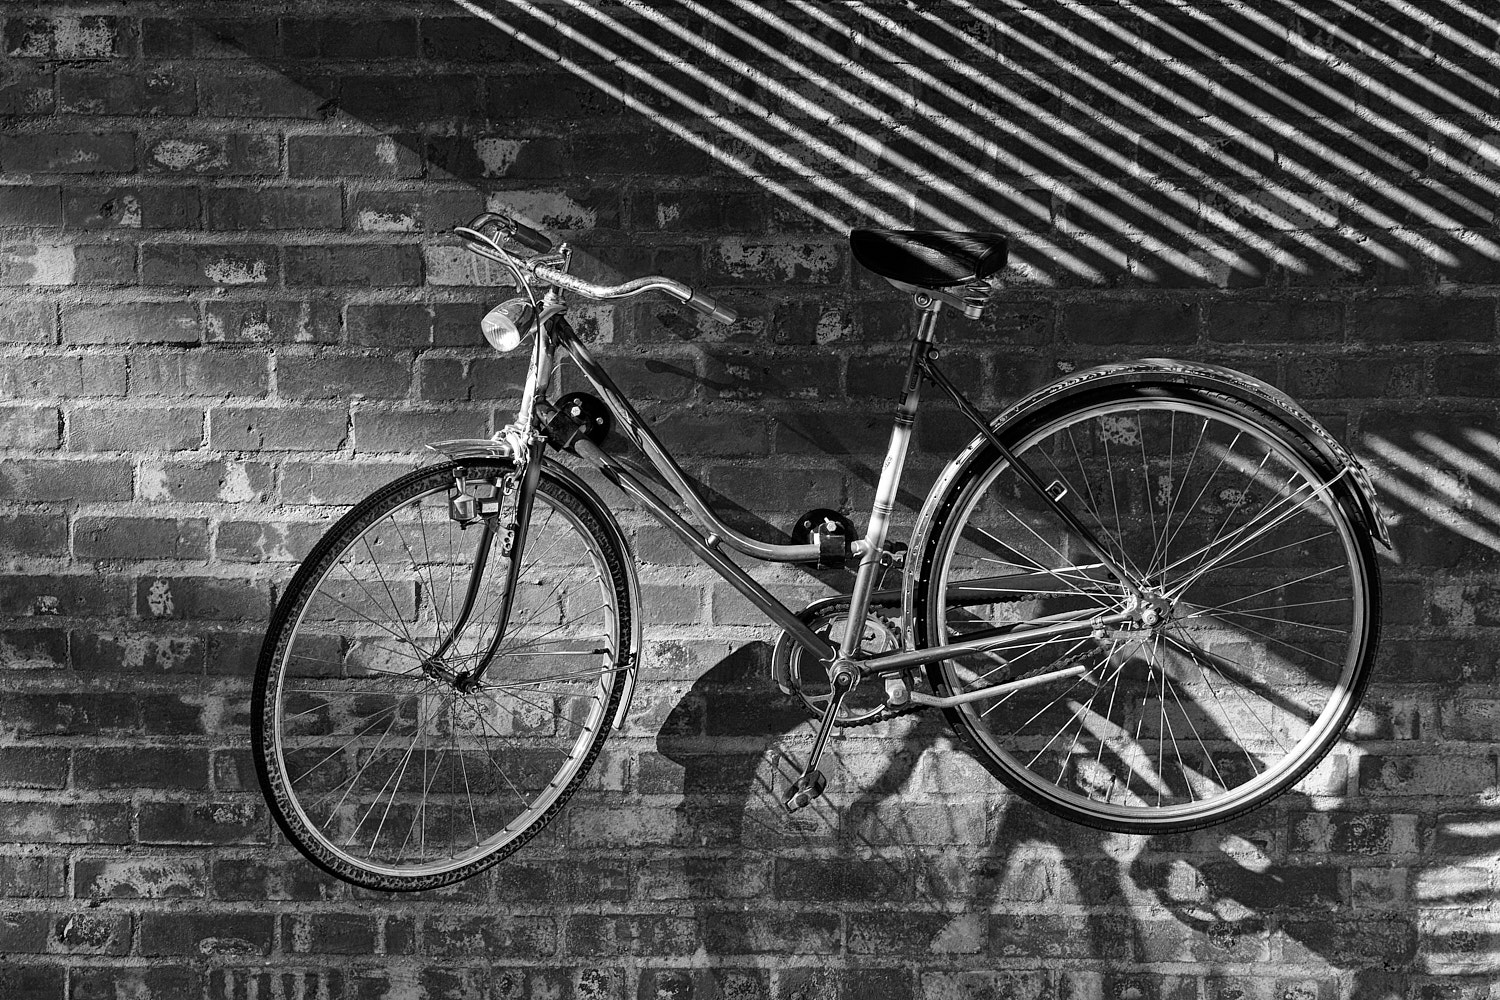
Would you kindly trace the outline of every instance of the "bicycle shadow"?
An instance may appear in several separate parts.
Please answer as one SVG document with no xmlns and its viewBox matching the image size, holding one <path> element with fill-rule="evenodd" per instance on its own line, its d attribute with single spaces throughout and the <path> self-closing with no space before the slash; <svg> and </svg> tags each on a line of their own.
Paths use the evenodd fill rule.
<svg viewBox="0 0 1500 1000">
<path fill-rule="evenodd" d="M 800 975 L 823 981 L 849 975 L 818 964 L 828 954 L 875 960 L 913 954 L 947 954 L 974 990 L 994 979 L 1060 978 L 1087 996 L 1196 997 L 1200 978 L 1209 997 L 1307 996 L 1400 997 L 1428 955 L 1466 948 L 1462 927 L 1419 929 L 1411 893 L 1423 907 L 1453 905 L 1485 894 L 1446 872 L 1500 851 L 1500 824 L 1477 821 L 1430 835 L 1390 814 L 1342 811 L 1347 774 L 1338 755 L 1293 792 L 1230 823 L 1186 834 L 1139 836 L 1100 832 L 1058 818 L 1011 795 L 956 743 L 936 711 L 892 721 L 832 742 L 829 793 L 804 812 L 787 817 L 779 803 L 810 742 L 810 716 L 768 683 L 766 644 L 751 642 L 704 672 L 669 715 L 656 739 L 657 753 L 678 768 L 680 840 L 697 846 L 680 864 L 675 899 L 692 910 L 708 965 L 776 945 Z M 703 989 L 719 975 L 710 968 L 680 974 Z M 1192 975 L 1162 971 L 1172 963 L 1194 963 Z M 847 925 L 841 940 L 836 911 L 843 908 Z M 1430 854 L 1433 836 L 1447 843 Z"/>
</svg>

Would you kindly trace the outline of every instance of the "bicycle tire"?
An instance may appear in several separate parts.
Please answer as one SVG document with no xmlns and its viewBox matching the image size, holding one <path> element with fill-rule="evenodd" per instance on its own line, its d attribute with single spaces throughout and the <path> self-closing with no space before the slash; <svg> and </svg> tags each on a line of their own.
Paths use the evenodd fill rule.
<svg viewBox="0 0 1500 1000">
<path fill-rule="evenodd" d="M 1225 394 L 1164 382 L 1106 387 L 1058 400 L 996 429 L 999 438 L 1076 513 L 1127 571 L 1144 573 L 1163 621 L 1155 628 L 1136 622 L 1091 635 L 1035 643 L 1029 648 L 939 661 L 928 667 L 929 683 L 942 696 L 1070 667 L 1078 671 L 1055 681 L 944 709 L 959 741 L 996 777 L 1025 799 L 1066 818 L 1096 828 L 1136 834 L 1191 830 L 1238 816 L 1293 788 L 1332 749 L 1356 709 L 1375 659 L 1379 629 L 1379 577 L 1371 535 L 1359 525 L 1354 485 L 1323 459 L 1301 431 L 1254 404 Z M 930 508 L 929 524 L 919 527 L 914 586 L 914 634 L 928 647 L 981 631 L 1003 630 L 1044 614 L 1086 618 L 1131 604 L 1124 591 L 1081 544 L 1068 540 L 1060 518 L 1024 487 L 996 448 L 977 448 Z M 1006 591 L 995 579 L 1040 568 L 1050 585 L 1024 594 Z"/>
<path fill-rule="evenodd" d="M 584 782 L 608 735 L 637 653 L 631 570 L 621 536 L 597 498 L 549 465 L 540 476 L 509 628 L 496 657 L 475 688 L 464 691 L 424 662 L 458 673 L 480 662 L 494 640 L 495 599 L 506 578 L 502 535 L 448 516 L 454 481 L 500 485 L 514 470 L 504 459 L 467 459 L 421 469 L 390 483 L 358 503 L 318 542 L 291 581 L 274 612 L 257 667 L 252 715 L 254 757 L 263 791 L 277 824 L 302 854 L 324 871 L 363 887 L 392 891 L 426 890 L 470 877 L 513 853 L 547 826 Z M 450 633 L 476 565 L 483 572 L 470 622 L 439 659 L 433 657 Z M 475 561 L 488 545 L 487 563 Z"/>
</svg>

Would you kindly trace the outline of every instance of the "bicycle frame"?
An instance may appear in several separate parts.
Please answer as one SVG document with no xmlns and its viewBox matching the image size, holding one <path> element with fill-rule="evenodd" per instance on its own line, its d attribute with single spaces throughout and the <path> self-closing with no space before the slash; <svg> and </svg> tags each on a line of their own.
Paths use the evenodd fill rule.
<svg viewBox="0 0 1500 1000">
<path fill-rule="evenodd" d="M 701 559 L 820 661 L 855 660 L 862 679 L 878 675 L 892 675 L 951 657 L 1026 645 L 1073 634 L 1082 635 L 1133 619 L 1132 611 L 1064 616 L 979 632 L 961 642 L 859 658 L 858 629 L 848 629 L 837 650 L 725 554 L 725 547 L 766 562 L 805 563 L 819 559 L 817 544 L 774 544 L 751 539 L 723 522 L 698 494 L 677 462 L 595 359 L 561 314 L 540 325 L 524 400 L 536 399 L 549 381 L 559 351 L 568 354 L 614 416 L 617 429 L 643 453 L 666 486 L 704 526 L 702 531 L 686 520 L 637 475 L 634 463 L 611 455 L 583 437 L 573 443 L 573 450 L 623 491 L 637 500 Z M 900 602 L 899 590 L 876 591 L 877 574 L 890 557 L 886 543 L 919 402 L 921 381 L 927 376 L 953 396 L 963 412 L 989 434 L 989 425 L 931 361 L 933 330 L 940 302 L 919 295 L 922 316 L 910 354 L 907 373 L 864 538 L 850 546 L 859 561 L 849 614 L 858 621 L 873 607 L 888 607 Z M 945 698 L 909 691 L 911 700 L 945 708 L 1083 672 L 1082 666 L 1071 666 L 1020 680 L 1004 682 Z M 1020 594 L 1036 588 L 1042 573 L 1025 572 L 968 582 L 964 598 L 980 604 L 1003 594 Z M 1086 531 L 1083 540 L 1100 555 L 1099 579 L 1134 588 Z M 1034 487 L 1070 527 L 1076 519 L 1036 480 Z"/>
</svg>

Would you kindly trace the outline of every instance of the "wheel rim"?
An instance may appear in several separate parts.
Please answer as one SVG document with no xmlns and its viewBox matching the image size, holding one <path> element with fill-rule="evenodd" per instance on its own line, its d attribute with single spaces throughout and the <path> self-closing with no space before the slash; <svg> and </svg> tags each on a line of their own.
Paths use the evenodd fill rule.
<svg viewBox="0 0 1500 1000">
<path fill-rule="evenodd" d="M 1285 788 L 1315 763 L 1348 719 L 1356 674 L 1370 640 L 1369 579 L 1350 523 L 1304 460 L 1267 430 L 1224 408 L 1193 400 L 1107 401 L 1046 423 L 1023 437 L 1013 448 L 1103 540 L 1112 557 L 1146 578 L 1165 624 L 1150 629 L 1139 620 L 1081 641 L 1075 635 L 1031 648 L 944 661 L 937 670 L 940 686 L 954 693 L 1067 665 L 1084 666 L 1082 674 L 958 707 L 959 724 L 1013 786 L 1034 799 L 1110 824 L 1170 825 L 1225 817 Z M 1098 561 L 1091 556 L 1076 559 L 1057 522 L 1001 462 L 961 490 L 935 548 L 937 587 L 925 633 L 932 644 L 1044 614 L 1084 617 L 1132 608 L 1131 600 L 1099 570 L 1057 572 Z M 1053 586 L 1019 602 L 972 603 L 994 592 L 962 584 L 1014 572 L 1029 562 L 1048 568 Z"/>
<path fill-rule="evenodd" d="M 354 872 L 391 878 L 425 879 L 453 874 L 532 834 L 586 767 L 612 707 L 620 661 L 619 610 L 604 554 L 577 512 L 543 488 L 537 492 L 509 630 L 478 688 L 462 692 L 440 674 L 422 669 L 449 632 L 464 593 L 464 576 L 484 534 L 449 519 L 447 483 L 423 490 L 359 530 L 311 583 L 278 656 L 270 702 L 274 777 L 284 809 L 326 858 Z M 441 659 L 453 674 L 477 665 L 493 641 L 495 613 L 509 563 L 495 536 L 469 626 Z"/>
</svg>

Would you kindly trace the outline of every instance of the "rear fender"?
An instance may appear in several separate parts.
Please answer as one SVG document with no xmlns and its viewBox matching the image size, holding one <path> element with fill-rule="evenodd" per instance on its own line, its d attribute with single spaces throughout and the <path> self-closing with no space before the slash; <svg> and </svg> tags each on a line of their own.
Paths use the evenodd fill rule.
<svg viewBox="0 0 1500 1000">
<path fill-rule="evenodd" d="M 1354 484 L 1355 518 L 1384 548 L 1392 549 L 1389 532 L 1379 509 L 1376 492 L 1364 467 L 1318 422 L 1285 393 L 1263 381 L 1240 372 L 1208 364 L 1167 359 L 1148 359 L 1097 366 L 1068 376 L 1039 389 L 1017 402 L 990 422 L 995 431 L 1061 400 L 1119 384 L 1177 386 L 1216 392 L 1270 413 L 1298 432 L 1320 460 L 1326 483 L 1344 475 Z M 938 506 L 975 456 L 988 446 L 988 439 L 978 434 L 941 473 L 917 519 L 911 542 L 904 591 L 903 608 L 910 628 L 918 567 Z"/>
</svg>

